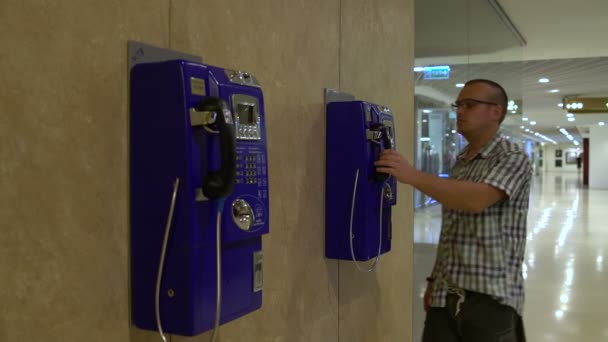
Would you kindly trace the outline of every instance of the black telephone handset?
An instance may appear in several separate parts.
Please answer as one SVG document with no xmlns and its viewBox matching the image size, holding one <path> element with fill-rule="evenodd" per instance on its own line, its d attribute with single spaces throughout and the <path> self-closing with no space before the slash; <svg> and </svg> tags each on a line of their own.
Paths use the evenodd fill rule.
<svg viewBox="0 0 608 342">
<path fill-rule="evenodd" d="M 370 131 L 374 131 L 379 132 L 380 145 L 377 150 L 378 151 L 377 156 L 377 160 L 380 156 L 381 152 L 385 149 L 394 149 L 394 140 L 391 135 L 391 133 L 388 127 L 381 123 L 375 123 L 370 126 Z M 373 177 L 375 181 L 379 182 L 383 182 L 389 178 L 389 174 L 375 171 Z"/>
<path fill-rule="evenodd" d="M 202 192 L 207 198 L 214 199 L 225 197 L 232 193 L 235 184 L 236 174 L 236 143 L 235 132 L 231 114 L 228 106 L 224 100 L 216 97 L 207 97 L 196 106 L 196 110 L 200 111 L 215 112 L 216 114 L 215 126 L 219 132 L 220 142 L 221 166 L 219 170 L 210 172 L 203 176 Z"/>
</svg>

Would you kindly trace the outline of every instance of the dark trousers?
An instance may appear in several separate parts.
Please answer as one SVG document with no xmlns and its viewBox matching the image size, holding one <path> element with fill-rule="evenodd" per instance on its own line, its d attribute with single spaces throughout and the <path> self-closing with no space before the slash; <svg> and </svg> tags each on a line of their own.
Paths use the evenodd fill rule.
<svg viewBox="0 0 608 342">
<path fill-rule="evenodd" d="M 431 307 L 427 313 L 423 335 L 422 342 L 525 342 L 525 337 L 522 319 L 513 308 L 499 303 L 490 296 L 467 291 L 465 300 L 460 305 L 460 310 L 456 316 L 458 296 L 449 294 L 445 308 Z"/>
</svg>

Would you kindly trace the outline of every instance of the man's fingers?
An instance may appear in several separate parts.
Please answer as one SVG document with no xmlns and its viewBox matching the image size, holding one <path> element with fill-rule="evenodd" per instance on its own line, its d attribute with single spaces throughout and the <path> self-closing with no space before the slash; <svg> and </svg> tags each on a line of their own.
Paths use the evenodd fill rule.
<svg viewBox="0 0 608 342">
<path fill-rule="evenodd" d="M 397 166 L 397 164 L 395 161 L 388 159 L 381 159 L 374 162 L 374 165 L 382 167 L 389 167 L 393 168 Z"/>
<path fill-rule="evenodd" d="M 395 169 L 383 167 L 379 167 L 377 168 L 376 169 L 377 173 L 378 172 L 390 174 L 392 175 L 392 171 Z"/>
<path fill-rule="evenodd" d="M 398 155 L 398 152 L 392 149 L 385 149 L 382 153 L 382 155 Z"/>
<path fill-rule="evenodd" d="M 396 161 L 400 160 L 400 156 L 395 154 L 382 154 L 379 159 L 380 160 L 387 160 Z"/>
</svg>

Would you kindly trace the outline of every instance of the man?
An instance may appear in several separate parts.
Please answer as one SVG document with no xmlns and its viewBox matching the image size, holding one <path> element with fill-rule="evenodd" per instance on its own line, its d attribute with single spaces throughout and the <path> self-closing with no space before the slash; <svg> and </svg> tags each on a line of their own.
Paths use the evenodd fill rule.
<svg viewBox="0 0 608 342">
<path fill-rule="evenodd" d="M 458 132 L 467 139 L 468 144 L 458 157 L 449 178 L 445 179 L 416 170 L 396 151 L 387 149 L 376 163 L 377 171 L 388 173 L 403 183 L 411 185 L 435 199 L 443 205 L 441 234 L 434 268 L 429 278 L 424 300 L 427 313 L 422 342 L 525 342 L 521 320 L 524 298 L 522 267 L 525 250 L 530 181 L 532 172 L 528 158 L 518 146 L 503 138 L 498 132 L 506 113 L 507 97 L 505 90 L 498 84 L 488 80 L 476 79 L 466 83 L 453 107 L 457 110 Z"/>
</svg>

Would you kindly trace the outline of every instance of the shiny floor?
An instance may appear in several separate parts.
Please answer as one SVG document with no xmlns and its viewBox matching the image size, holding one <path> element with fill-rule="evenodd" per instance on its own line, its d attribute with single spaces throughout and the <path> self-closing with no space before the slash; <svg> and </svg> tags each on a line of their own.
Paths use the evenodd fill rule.
<svg viewBox="0 0 608 342">
<path fill-rule="evenodd" d="M 531 342 L 561 341 L 583 341 L 587 342 L 608 341 L 608 285 L 608 191 L 582 188 L 582 177 L 580 173 L 546 173 L 535 177 L 531 191 L 531 199 L 528 220 L 528 232 L 527 251 L 524 266 L 526 297 L 524 316 L 527 340 Z M 415 218 L 414 284 L 416 293 L 413 310 L 414 322 L 413 341 L 420 342 L 424 321 L 424 312 L 422 308 L 422 297 L 425 285 L 425 278 L 432 268 L 440 229 L 440 206 L 417 210 Z"/>
</svg>

